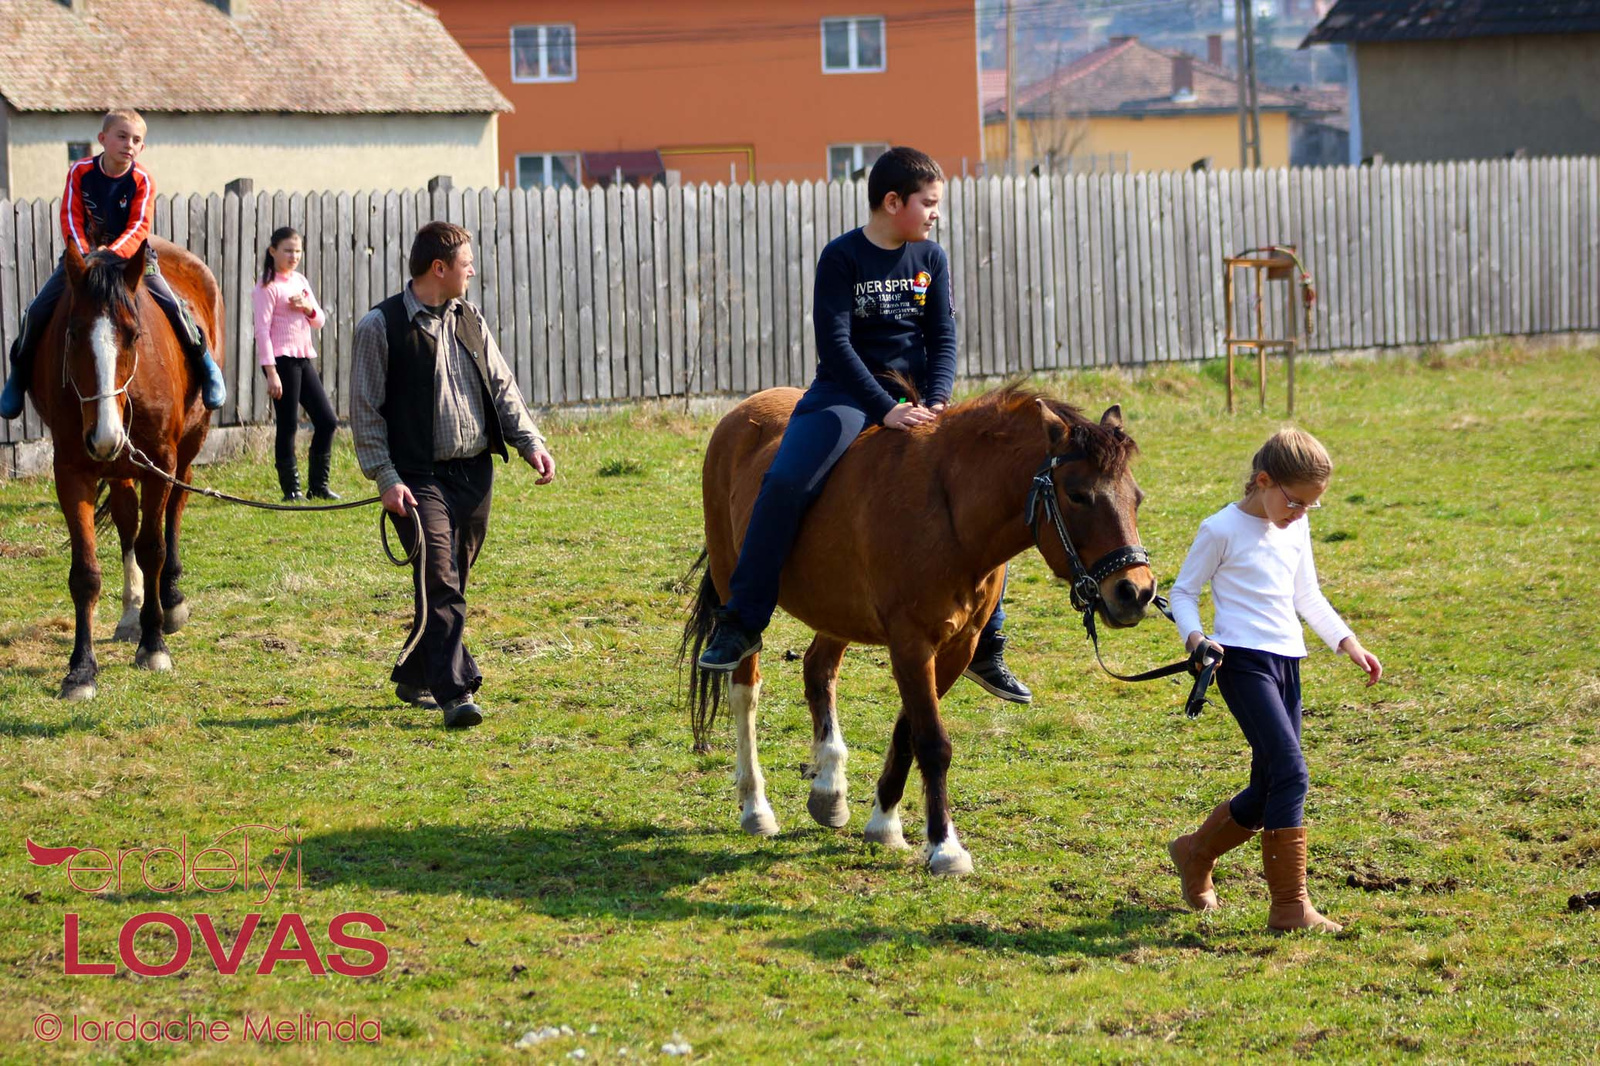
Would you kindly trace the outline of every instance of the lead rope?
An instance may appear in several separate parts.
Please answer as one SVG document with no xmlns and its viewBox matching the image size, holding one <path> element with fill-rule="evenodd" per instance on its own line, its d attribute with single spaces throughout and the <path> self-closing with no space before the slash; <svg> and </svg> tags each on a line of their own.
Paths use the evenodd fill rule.
<svg viewBox="0 0 1600 1066">
<path fill-rule="evenodd" d="M 254 500 L 185 482 L 162 469 L 133 443 L 124 429 L 118 455 L 126 452 L 131 462 L 163 479 L 176 489 L 234 504 L 271 511 L 310 512 L 329 512 L 368 506 L 381 502 L 381 496 L 373 496 L 357 500 L 323 505 L 286 505 Z M 425 626 L 428 607 L 426 585 L 426 553 L 420 516 L 413 506 L 407 513 L 412 521 L 414 544 L 403 557 L 395 554 L 388 537 L 388 521 L 393 521 L 398 534 L 399 519 L 386 509 L 380 508 L 378 516 L 380 539 L 385 554 L 391 563 L 398 567 L 410 566 L 415 561 L 423 573 L 421 580 L 417 582 L 419 610 L 411 632 L 396 661 L 397 665 L 411 655 L 420 640 Z M 131 394 L 128 400 L 131 414 Z"/>
</svg>

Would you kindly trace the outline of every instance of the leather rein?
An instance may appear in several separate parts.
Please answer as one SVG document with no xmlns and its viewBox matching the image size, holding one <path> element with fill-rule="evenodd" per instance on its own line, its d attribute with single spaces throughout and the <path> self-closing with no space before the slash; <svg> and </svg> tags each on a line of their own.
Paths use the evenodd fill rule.
<svg viewBox="0 0 1600 1066">
<path fill-rule="evenodd" d="M 1203 642 L 1189 658 L 1135 674 L 1123 674 L 1111 669 L 1103 660 L 1094 615 L 1105 605 L 1099 584 L 1111 575 L 1134 566 L 1149 565 L 1149 554 L 1142 545 L 1125 545 L 1106 553 L 1090 567 L 1084 564 L 1067 530 L 1057 498 L 1054 472 L 1063 465 L 1088 458 L 1082 451 L 1073 450 L 1057 455 L 1049 456 L 1034 473 L 1025 506 L 1024 518 L 1042 555 L 1040 511 L 1054 529 L 1067 556 L 1072 573 L 1071 598 L 1074 608 L 1082 612 L 1082 622 L 1092 643 L 1098 663 L 1109 676 L 1127 682 L 1143 682 L 1190 671 L 1196 677 L 1184 709 L 1188 717 L 1197 718 L 1207 701 L 1206 694 L 1220 661 Z M 1166 618 L 1173 619 L 1168 601 L 1157 593 L 1152 602 Z"/>
</svg>

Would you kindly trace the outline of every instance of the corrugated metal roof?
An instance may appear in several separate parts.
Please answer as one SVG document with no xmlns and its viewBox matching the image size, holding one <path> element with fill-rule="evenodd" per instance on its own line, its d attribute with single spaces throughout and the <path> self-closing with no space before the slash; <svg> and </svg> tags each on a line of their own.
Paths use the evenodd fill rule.
<svg viewBox="0 0 1600 1066">
<path fill-rule="evenodd" d="M 1339 0 L 1302 43 L 1301 47 L 1318 43 L 1355 43 L 1445 40 L 1478 37 L 1600 32 L 1600 0 Z"/>
</svg>

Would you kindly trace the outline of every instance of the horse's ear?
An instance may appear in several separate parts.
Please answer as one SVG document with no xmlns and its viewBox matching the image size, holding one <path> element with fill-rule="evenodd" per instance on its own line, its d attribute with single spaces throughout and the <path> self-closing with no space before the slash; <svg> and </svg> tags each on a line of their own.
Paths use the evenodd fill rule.
<svg viewBox="0 0 1600 1066">
<path fill-rule="evenodd" d="M 146 270 L 146 242 L 141 242 L 135 251 L 129 256 L 124 268 L 124 280 L 127 287 L 130 291 L 136 290 Z"/>
<path fill-rule="evenodd" d="M 1122 413 L 1120 404 L 1114 404 L 1104 412 L 1100 421 L 1102 426 L 1112 429 L 1123 429 Z"/>
<path fill-rule="evenodd" d="M 75 242 L 68 241 L 63 261 L 69 281 L 76 287 L 86 271 L 85 261 Z"/>
<path fill-rule="evenodd" d="M 1070 433 L 1070 427 L 1051 407 L 1043 397 L 1036 397 L 1035 401 L 1038 406 L 1047 436 L 1049 446 L 1052 451 Z"/>
</svg>

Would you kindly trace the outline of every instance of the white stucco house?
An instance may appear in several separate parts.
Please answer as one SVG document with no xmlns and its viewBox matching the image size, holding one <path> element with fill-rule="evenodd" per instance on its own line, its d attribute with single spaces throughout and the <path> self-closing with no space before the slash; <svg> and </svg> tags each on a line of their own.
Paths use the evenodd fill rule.
<svg viewBox="0 0 1600 1066">
<path fill-rule="evenodd" d="M 5 0 L 0 3 L 0 195 L 23 198 L 59 196 L 70 159 L 95 151 L 102 113 L 114 107 L 136 107 L 149 121 L 147 148 L 141 160 L 163 193 L 218 192 L 233 178 L 250 178 L 258 190 L 345 190 L 420 187 L 434 175 L 449 174 L 457 186 L 497 186 L 498 115 L 512 108 L 428 8 L 411 0 Z"/>
</svg>

